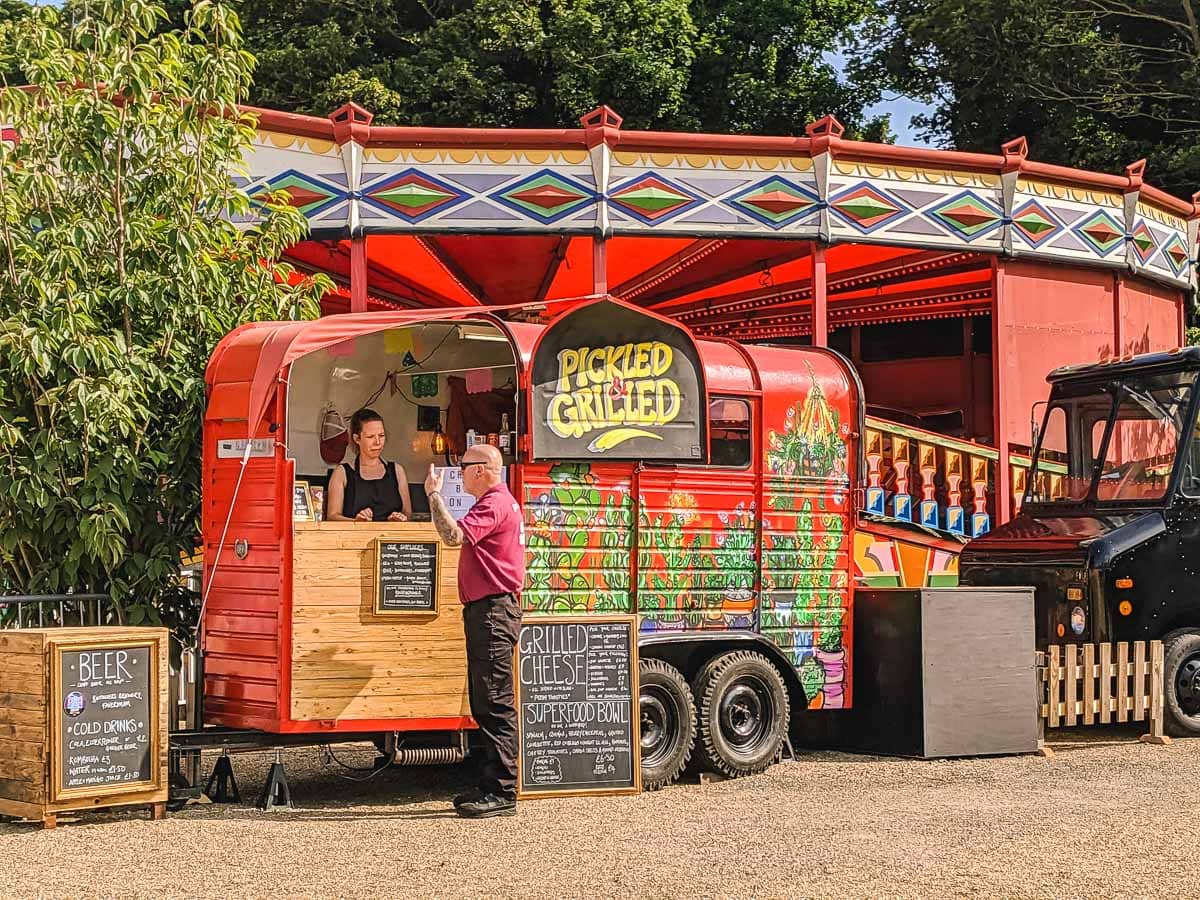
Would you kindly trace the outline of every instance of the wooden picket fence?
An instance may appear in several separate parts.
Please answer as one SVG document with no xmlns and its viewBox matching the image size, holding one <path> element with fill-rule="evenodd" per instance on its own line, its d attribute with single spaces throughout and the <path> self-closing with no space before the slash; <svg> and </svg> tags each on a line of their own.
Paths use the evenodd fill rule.
<svg viewBox="0 0 1200 900">
<path fill-rule="evenodd" d="M 1038 652 L 1040 719 L 1046 727 L 1055 728 L 1085 725 L 1148 721 L 1149 731 L 1141 740 L 1151 743 L 1170 743 L 1163 730 L 1164 700 L 1164 654 L 1162 641 L 1128 642 L 1075 645 L 1050 645 L 1045 653 Z"/>
</svg>

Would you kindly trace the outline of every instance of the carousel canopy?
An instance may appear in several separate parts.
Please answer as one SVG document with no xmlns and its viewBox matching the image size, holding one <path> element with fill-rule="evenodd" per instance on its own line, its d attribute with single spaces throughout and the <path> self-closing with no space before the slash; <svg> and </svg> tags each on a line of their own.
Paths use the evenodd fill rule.
<svg viewBox="0 0 1200 900">
<path fill-rule="evenodd" d="M 1029 160 L 1024 139 L 1010 141 L 995 155 L 899 147 L 846 140 L 832 116 L 810 124 L 804 137 L 733 136 L 626 131 L 615 112 L 603 106 L 584 117 L 578 130 L 374 128 L 370 113 L 350 103 L 324 119 L 257 109 L 258 129 L 245 184 L 251 194 L 282 189 L 309 220 L 313 236 L 288 254 L 300 268 L 327 271 L 346 288 L 326 302 L 327 313 L 362 307 L 363 284 L 367 308 L 487 307 L 605 292 L 680 320 L 699 333 L 750 340 L 808 333 L 812 326 L 814 290 L 827 293 L 828 327 L 972 315 L 990 310 L 996 257 L 1018 257 L 1054 266 L 1114 269 L 1187 291 L 1193 285 L 1198 207 L 1144 183 L 1142 163 L 1119 175 L 1074 170 Z M 359 303 L 352 304 L 350 282 L 358 282 Z"/>
</svg>

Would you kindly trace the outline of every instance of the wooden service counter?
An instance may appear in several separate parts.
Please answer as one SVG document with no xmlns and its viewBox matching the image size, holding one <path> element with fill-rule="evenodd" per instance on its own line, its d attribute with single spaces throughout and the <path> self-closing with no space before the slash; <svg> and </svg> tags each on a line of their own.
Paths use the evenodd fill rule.
<svg viewBox="0 0 1200 900">
<path fill-rule="evenodd" d="M 295 522 L 293 557 L 290 714 L 293 721 L 346 722 L 350 720 L 443 719 L 469 716 L 464 633 L 456 582 L 459 549 L 442 544 L 432 523 Z"/>
</svg>

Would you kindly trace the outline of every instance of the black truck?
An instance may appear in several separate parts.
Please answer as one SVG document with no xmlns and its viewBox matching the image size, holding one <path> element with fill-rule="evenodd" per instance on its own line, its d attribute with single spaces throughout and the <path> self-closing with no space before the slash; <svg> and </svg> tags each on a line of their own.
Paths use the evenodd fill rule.
<svg viewBox="0 0 1200 900">
<path fill-rule="evenodd" d="M 1051 390 L 1020 512 L 1012 521 L 967 544 L 960 558 L 960 583 L 976 586 L 1035 585 L 1037 645 L 1163 639 L 1165 655 L 1165 709 L 1168 728 L 1178 734 L 1200 734 L 1200 433 L 1197 429 L 1200 347 L 1165 353 L 1154 353 L 1098 364 L 1060 368 L 1048 375 Z"/>
</svg>

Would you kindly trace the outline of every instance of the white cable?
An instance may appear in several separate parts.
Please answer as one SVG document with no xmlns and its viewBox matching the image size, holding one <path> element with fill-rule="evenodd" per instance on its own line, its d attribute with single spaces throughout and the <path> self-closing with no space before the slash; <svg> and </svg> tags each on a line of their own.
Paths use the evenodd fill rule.
<svg viewBox="0 0 1200 900">
<path fill-rule="evenodd" d="M 231 521 L 241 483 L 252 452 L 253 444 L 253 438 L 247 438 L 246 446 L 242 459 L 238 476 L 230 502 L 229 509 L 219 542 L 215 552 L 212 568 L 202 598 L 202 603 L 199 614 L 196 629 L 199 637 L 204 621 L 204 614 L 209 596 L 214 585 L 220 557 Z"/>
</svg>

